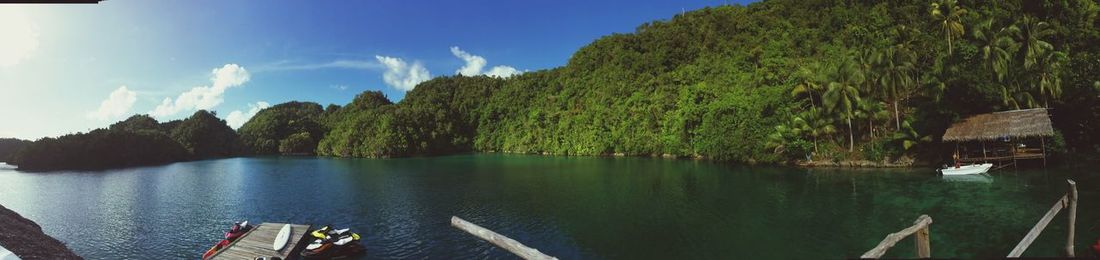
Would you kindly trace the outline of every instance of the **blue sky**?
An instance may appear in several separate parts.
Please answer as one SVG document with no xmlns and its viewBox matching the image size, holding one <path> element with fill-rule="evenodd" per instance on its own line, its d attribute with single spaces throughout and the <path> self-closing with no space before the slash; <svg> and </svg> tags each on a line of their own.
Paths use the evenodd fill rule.
<svg viewBox="0 0 1100 260">
<path fill-rule="evenodd" d="M 0 55 L 0 136 L 33 139 L 101 128 L 134 114 L 151 114 L 160 121 L 184 118 L 198 109 L 210 109 L 237 127 L 260 108 L 292 100 L 344 105 L 364 90 L 380 90 L 396 102 L 417 82 L 438 76 L 459 74 L 484 74 L 504 77 L 518 73 L 562 66 L 577 49 L 606 34 L 632 32 L 637 26 L 648 21 L 668 19 L 682 11 L 746 1 L 350 1 L 163 1 L 109 0 L 96 5 L 0 5 Z"/>
</svg>

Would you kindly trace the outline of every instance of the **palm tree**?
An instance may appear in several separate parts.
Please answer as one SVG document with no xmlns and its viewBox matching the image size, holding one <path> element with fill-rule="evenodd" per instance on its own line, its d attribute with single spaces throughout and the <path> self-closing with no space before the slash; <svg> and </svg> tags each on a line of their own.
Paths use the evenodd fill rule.
<svg viewBox="0 0 1100 260">
<path fill-rule="evenodd" d="M 819 83 L 820 81 L 820 75 L 819 66 L 817 63 L 813 63 L 806 66 L 800 66 L 798 71 L 794 74 L 802 80 L 791 90 L 791 95 L 796 98 L 805 95 L 810 102 L 812 110 L 817 111 L 815 99 L 820 98 L 819 96 L 823 89 L 823 85 Z"/>
<path fill-rule="evenodd" d="M 854 113 L 854 117 L 858 120 L 867 120 L 868 131 L 871 139 L 875 139 L 875 121 L 888 121 L 890 114 L 883 104 L 882 102 L 872 99 L 866 98 L 862 98 L 856 105 L 856 110 Z"/>
<path fill-rule="evenodd" d="M 875 62 L 875 58 L 879 51 L 874 47 L 869 47 L 859 50 L 851 52 L 854 58 L 855 65 L 859 74 L 860 72 L 864 77 L 864 84 L 858 87 L 866 94 L 872 94 L 874 91 L 874 83 L 876 83 L 878 75 Z"/>
<path fill-rule="evenodd" d="M 993 73 L 994 79 L 999 82 L 1003 82 L 1005 76 L 1008 72 L 1012 56 L 1018 45 L 1012 37 L 1019 34 L 1020 29 L 1013 25 L 995 30 L 993 24 L 993 19 L 990 19 L 985 22 L 980 23 L 974 28 L 973 32 L 975 39 L 979 41 L 983 60 Z"/>
<path fill-rule="evenodd" d="M 821 112 L 817 111 L 805 111 L 799 114 L 799 118 L 801 123 L 800 126 L 804 134 L 809 136 L 813 140 L 814 148 L 814 152 L 818 153 L 818 139 L 832 134 L 836 132 L 835 128 L 832 121 L 828 117 L 822 116 Z"/>
<path fill-rule="evenodd" d="M 957 0 L 939 0 L 941 1 L 931 3 L 931 9 L 930 13 L 933 20 L 939 24 L 948 43 L 948 55 L 951 55 L 953 46 L 952 41 L 953 39 L 959 37 L 965 33 L 965 28 L 962 22 L 962 17 L 967 13 L 967 9 L 963 8 L 957 4 Z"/>
<path fill-rule="evenodd" d="M 899 100 L 904 99 L 903 93 L 909 93 L 915 84 L 915 69 L 916 57 L 915 53 L 910 50 L 906 44 L 898 44 L 879 53 L 874 59 L 876 66 L 880 68 L 881 72 L 879 79 L 879 83 L 882 89 L 881 94 L 883 100 L 892 101 L 894 108 L 894 115 L 896 123 L 896 129 L 900 129 Z"/>
<path fill-rule="evenodd" d="M 1043 39 L 1056 33 L 1049 24 L 1031 16 L 1024 16 L 1021 20 L 1017 22 L 1018 32 L 1016 34 L 1021 44 L 1022 52 L 1024 63 L 1024 69 L 1030 69 L 1036 63 L 1038 58 L 1045 50 L 1054 49 L 1052 45 Z"/>
<path fill-rule="evenodd" d="M 833 78 L 829 84 L 828 89 L 823 96 L 823 102 L 828 112 L 833 113 L 839 113 L 847 122 L 849 134 L 849 152 L 854 151 L 854 131 L 851 123 L 854 111 L 856 106 L 860 100 L 860 92 L 857 87 L 865 81 L 862 75 L 850 59 L 836 69 L 832 76 Z"/>
<path fill-rule="evenodd" d="M 902 128 L 893 136 L 894 140 L 901 143 L 904 150 L 909 150 L 918 144 L 922 143 L 931 142 L 933 138 L 929 135 L 921 135 L 917 133 L 908 120 L 902 123 Z"/>
<path fill-rule="evenodd" d="M 796 125 L 796 117 L 792 117 L 788 122 L 778 124 L 774 128 L 774 132 L 768 136 L 766 144 L 767 148 L 774 148 L 774 152 L 778 154 L 785 151 L 791 139 L 793 139 L 801 134 L 800 129 Z"/>
<path fill-rule="evenodd" d="M 1035 75 L 1038 81 L 1039 93 L 1043 100 L 1044 107 L 1049 107 L 1049 98 L 1059 98 L 1061 91 L 1061 81 L 1060 77 L 1061 65 L 1068 59 L 1067 55 L 1063 52 L 1048 49 L 1040 53 L 1036 60 L 1035 69 Z"/>
<path fill-rule="evenodd" d="M 775 147 L 777 153 L 786 148 L 785 143 L 790 139 L 798 137 L 807 136 L 811 138 L 814 146 L 814 153 L 818 153 L 818 138 L 833 134 L 836 130 L 832 123 L 827 117 L 823 117 L 819 111 L 815 110 L 803 111 L 791 117 L 788 122 L 776 126 L 772 135 L 769 135 L 769 147 Z"/>
<path fill-rule="evenodd" d="M 1015 81 L 1011 83 L 1002 85 L 1002 96 L 1004 105 L 1013 107 L 1014 109 L 1029 108 L 1035 107 L 1036 102 L 1033 95 L 1029 92 L 1020 87 L 1019 83 Z"/>
</svg>

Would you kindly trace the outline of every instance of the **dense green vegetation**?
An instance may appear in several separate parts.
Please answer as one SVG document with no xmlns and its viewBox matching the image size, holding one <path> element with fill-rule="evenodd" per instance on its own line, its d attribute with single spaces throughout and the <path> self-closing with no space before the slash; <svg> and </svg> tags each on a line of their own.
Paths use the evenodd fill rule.
<svg viewBox="0 0 1100 260">
<path fill-rule="evenodd" d="M 87 133 L 70 134 L 55 138 L 43 138 L 29 144 L 11 157 L 9 164 L 17 165 L 22 170 L 102 169 L 109 168 L 160 164 L 188 160 L 224 157 L 239 153 L 241 149 L 235 132 L 211 112 L 200 110 L 187 119 L 160 123 L 146 115 L 136 115 L 112 125 L 105 129 L 97 129 Z"/>
<path fill-rule="evenodd" d="M 199 159 L 228 157 L 241 153 L 242 149 L 242 145 L 235 131 L 227 125 L 225 120 L 217 118 L 215 114 L 204 110 L 200 110 L 171 129 L 170 135 L 172 139 L 182 145 L 194 159 Z"/>
<path fill-rule="evenodd" d="M 966 115 L 1004 110 L 1043 107 L 1052 108 L 1057 129 L 1063 132 L 1070 150 L 1095 154 L 1100 144 L 1092 134 L 1100 124 L 1100 101 L 1096 82 L 1100 73 L 1100 51 L 1096 1 L 1086 0 L 1012 1 L 810 1 L 776 0 L 741 6 L 706 8 L 640 26 L 635 33 L 608 35 L 579 50 L 564 67 L 528 73 L 503 80 L 483 77 L 443 77 L 423 83 L 394 105 L 379 93 L 364 93 L 345 108 L 330 106 L 323 120 L 331 129 L 316 148 L 319 155 L 367 157 L 427 155 L 472 151 L 492 151 L 578 155 L 612 154 L 710 158 L 720 160 L 773 162 L 807 158 L 879 160 L 934 150 L 936 141 L 950 123 Z"/>
<path fill-rule="evenodd" d="M 21 159 L 26 164 L 46 156 L 40 152 L 86 153 L 95 149 L 86 140 L 113 138 L 112 133 L 145 133 L 122 136 L 170 146 L 160 134 L 183 146 L 187 158 L 206 158 L 245 154 L 309 154 L 350 157 L 418 156 L 483 151 L 577 155 L 623 155 L 689 157 L 748 162 L 778 162 L 799 159 L 882 160 L 925 154 L 930 161 L 940 155 L 938 141 L 949 124 L 967 115 L 1003 110 L 1051 107 L 1056 130 L 1055 146 L 1080 154 L 1098 154 L 1100 145 L 1100 83 L 1100 7 L 1095 0 L 979 1 L 964 0 L 896 1 L 771 0 L 744 6 L 705 8 L 639 26 L 634 33 L 605 36 L 578 50 L 563 67 L 526 73 L 506 79 L 456 76 L 437 78 L 421 83 L 396 104 L 376 90 L 362 93 L 345 107 L 293 101 L 262 110 L 239 130 L 240 138 L 209 113 L 198 113 L 187 121 L 158 124 L 150 118 L 130 118 L 122 127 L 36 142 Z M 167 147 L 161 157 L 140 162 L 166 160 L 178 154 Z"/>
<path fill-rule="evenodd" d="M 0 162 L 6 162 L 10 156 L 31 142 L 29 141 L 12 138 L 0 138 Z"/>
<path fill-rule="evenodd" d="M 480 112 L 485 105 L 485 98 L 490 96 L 499 88 L 504 80 L 481 76 L 477 77 L 441 77 L 422 83 L 415 89 L 407 93 L 405 99 L 399 104 L 394 104 L 379 92 L 369 91 L 358 95 L 352 103 L 328 114 L 326 119 L 332 130 L 321 141 L 317 150 L 317 154 L 334 156 L 379 157 L 445 154 L 472 151 L 480 119 Z"/>
<path fill-rule="evenodd" d="M 281 153 L 304 154 L 312 154 L 315 149 L 320 138 L 329 130 L 319 122 L 324 111 L 319 104 L 310 102 L 288 102 L 265 109 L 259 112 L 238 129 L 242 143 L 250 153 L 263 155 Z"/>
</svg>

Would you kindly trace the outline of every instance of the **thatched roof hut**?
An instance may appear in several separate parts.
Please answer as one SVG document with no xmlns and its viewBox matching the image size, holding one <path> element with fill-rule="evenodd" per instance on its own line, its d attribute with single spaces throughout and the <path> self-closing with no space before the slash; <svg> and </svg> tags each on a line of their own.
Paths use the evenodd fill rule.
<svg viewBox="0 0 1100 260">
<path fill-rule="evenodd" d="M 1054 132 L 1050 118 L 1045 108 L 1006 111 L 975 115 L 967 118 L 960 122 L 954 124 L 943 134 L 943 141 L 958 141 L 962 142 L 969 141 L 994 140 L 1005 137 L 1016 138 L 1053 136 Z"/>
</svg>

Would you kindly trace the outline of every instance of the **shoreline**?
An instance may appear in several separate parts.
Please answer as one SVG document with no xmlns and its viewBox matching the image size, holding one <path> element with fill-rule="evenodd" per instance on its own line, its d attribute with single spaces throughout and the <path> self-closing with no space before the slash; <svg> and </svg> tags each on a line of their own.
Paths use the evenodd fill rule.
<svg viewBox="0 0 1100 260">
<path fill-rule="evenodd" d="M 561 154 L 545 152 L 481 151 L 459 153 L 393 157 L 352 157 L 306 154 L 274 154 L 260 155 L 254 154 L 192 160 L 185 160 L 152 164 L 128 165 L 116 167 L 98 167 L 93 169 L 75 168 L 27 169 L 6 163 L 0 163 L 15 171 L 33 173 L 45 173 L 59 171 L 97 171 L 159 166 L 183 162 L 237 158 L 245 158 L 273 156 L 331 158 L 345 159 L 388 159 L 411 158 L 426 158 L 468 154 L 505 154 L 539 156 L 591 157 L 600 158 L 644 158 L 672 160 L 708 161 L 710 162 L 740 164 L 752 166 L 778 166 L 804 168 L 900 168 L 931 167 L 931 164 L 919 162 L 906 156 L 901 157 L 892 162 L 886 161 L 878 162 L 867 160 L 831 160 L 825 159 L 810 161 L 803 160 L 779 162 L 761 162 L 751 159 L 746 161 L 730 160 L 714 160 L 701 155 L 683 156 L 668 154 L 632 155 L 623 153 L 615 153 L 592 155 Z"/>
<path fill-rule="evenodd" d="M 62 242 L 51 236 L 45 234 L 39 225 L 33 221 L 25 218 L 18 213 L 0 205 L 0 245 L 13 253 L 18 257 L 22 259 L 84 259 L 77 255 Z"/>
</svg>

